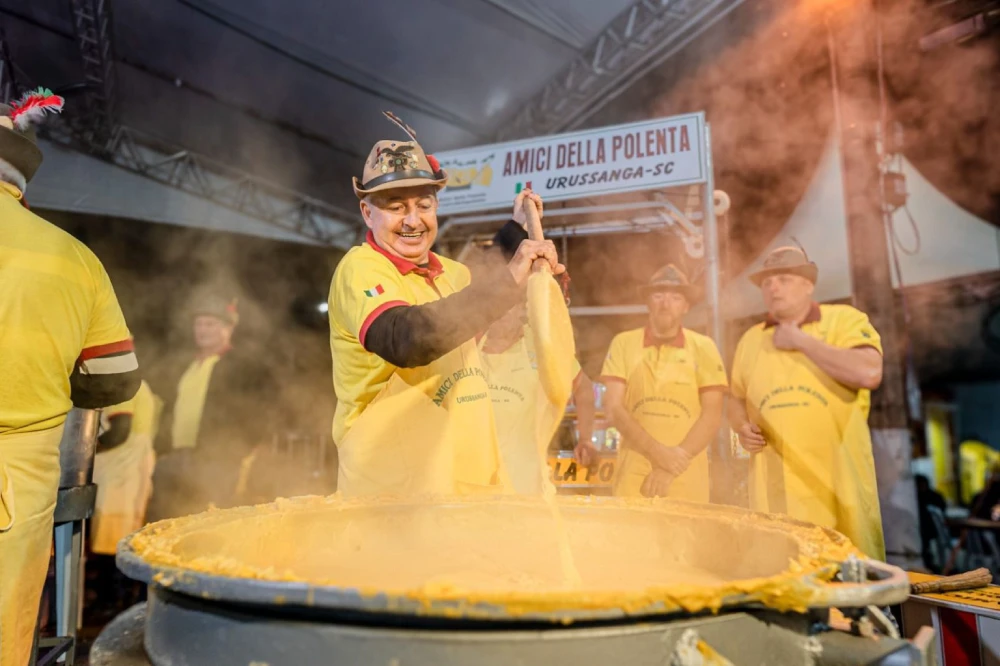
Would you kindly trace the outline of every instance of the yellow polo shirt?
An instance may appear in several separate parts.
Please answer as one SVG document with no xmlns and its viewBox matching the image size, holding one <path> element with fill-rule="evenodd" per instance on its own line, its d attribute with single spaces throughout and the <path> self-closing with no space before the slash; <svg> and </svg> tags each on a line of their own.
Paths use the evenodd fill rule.
<svg viewBox="0 0 1000 666">
<path fill-rule="evenodd" d="M 16 190 L 0 182 L 0 379 L 0 435 L 46 430 L 61 425 L 71 407 L 69 378 L 78 363 L 117 353 L 129 354 L 96 361 L 94 372 L 127 372 L 135 367 L 131 338 L 108 275 L 99 260 L 87 247 L 67 233 L 33 214 L 24 207 Z"/>
<path fill-rule="evenodd" d="M 469 269 L 458 263 L 431 253 L 427 266 L 417 266 L 378 247 L 370 232 L 364 244 L 350 250 L 338 265 L 331 284 L 329 307 L 335 391 L 337 400 L 332 433 L 341 455 L 341 479 L 357 480 L 353 487 L 365 487 L 364 492 L 463 492 L 465 486 L 488 486 L 498 481 L 499 462 L 489 392 L 475 340 L 470 340 L 425 367 L 399 368 L 363 348 L 370 323 L 389 308 L 429 303 L 457 292 L 470 284 Z M 382 410 L 367 423 L 363 436 L 352 437 L 355 428 L 380 399 Z"/>
<path fill-rule="evenodd" d="M 664 343 L 655 339 L 647 327 L 620 333 L 612 341 L 602 371 L 602 383 L 619 382 L 625 384 L 625 406 L 629 413 L 657 441 L 667 447 L 679 445 L 701 413 L 701 393 L 714 390 L 725 391 L 727 387 L 726 372 L 719 352 L 711 338 L 683 328 L 674 340 Z M 707 450 L 695 456 L 687 470 L 672 482 L 668 497 L 704 502 L 709 501 L 709 478 Z M 628 441 L 623 441 L 614 487 L 615 495 L 639 496 L 642 482 L 652 470 L 652 465 L 645 457 L 628 447 Z"/>
<path fill-rule="evenodd" d="M 481 361 L 488 380 L 495 419 L 499 449 L 514 492 L 521 494 L 541 494 L 549 484 L 547 462 L 541 454 L 547 449 L 556 426 L 564 416 L 565 406 L 551 404 L 542 388 L 538 372 L 536 356 L 529 329 L 525 327 L 524 334 L 507 349 L 496 353 L 485 352 L 488 334 L 480 344 Z M 573 377 L 578 377 L 581 370 L 578 360 L 573 358 Z"/>
<path fill-rule="evenodd" d="M 172 445 L 174 449 L 191 448 L 196 446 L 208 388 L 214 368 L 220 359 L 221 355 L 213 355 L 206 358 L 195 359 L 187 368 L 178 383 L 177 394 L 173 410 L 172 431 Z"/>
<path fill-rule="evenodd" d="M 850 389 L 829 377 L 803 353 L 779 350 L 773 345 L 774 322 L 762 322 L 746 332 L 737 346 L 732 369 L 732 396 L 745 402 L 750 419 L 761 428 L 768 444 L 761 453 L 753 454 L 750 489 L 751 509 L 782 514 L 841 531 L 869 556 L 883 560 L 885 556 L 870 434 L 867 423 L 870 406 L 870 391 Z M 881 352 L 881 338 L 865 314 L 848 305 L 815 305 L 801 328 L 806 334 L 839 348 L 871 347 Z"/>
</svg>

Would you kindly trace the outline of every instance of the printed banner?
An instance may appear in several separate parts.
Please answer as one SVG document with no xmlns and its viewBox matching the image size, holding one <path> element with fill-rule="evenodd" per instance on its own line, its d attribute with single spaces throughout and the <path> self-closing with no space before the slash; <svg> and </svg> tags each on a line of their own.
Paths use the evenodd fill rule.
<svg viewBox="0 0 1000 666">
<path fill-rule="evenodd" d="M 444 215 L 509 207 L 520 190 L 529 186 L 547 201 L 553 201 L 701 183 L 708 179 L 704 136 L 705 120 L 703 112 L 686 115 L 439 153 L 436 157 L 449 176 L 448 185 L 439 195 L 439 214 Z"/>
<path fill-rule="evenodd" d="M 556 487 L 577 488 L 609 488 L 614 477 L 617 458 L 617 454 L 601 455 L 588 467 L 583 467 L 576 462 L 570 452 L 562 452 L 557 455 L 549 455 L 548 460 L 550 479 Z"/>
</svg>

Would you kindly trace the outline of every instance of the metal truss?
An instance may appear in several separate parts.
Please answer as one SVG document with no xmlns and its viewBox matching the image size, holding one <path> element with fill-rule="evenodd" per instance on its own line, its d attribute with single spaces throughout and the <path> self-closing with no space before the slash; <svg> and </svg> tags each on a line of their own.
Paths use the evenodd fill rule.
<svg viewBox="0 0 1000 666">
<path fill-rule="evenodd" d="M 4 22 L 0 21 L 0 103 L 9 103 L 15 96 L 17 86 L 9 54 L 8 45 L 3 23 Z"/>
<path fill-rule="evenodd" d="M 83 63 L 88 93 L 82 106 L 75 104 L 62 119 L 52 119 L 40 128 L 41 135 L 59 145 L 94 156 L 121 168 L 321 244 L 347 248 L 357 243 L 364 228 L 355 222 L 357 214 L 340 209 L 327 203 L 238 170 L 204 156 L 162 141 L 119 123 L 116 111 L 116 82 L 111 30 L 110 0 L 70 0 L 75 30 Z M 6 40 L 0 23 L 0 101 L 7 101 L 18 92 L 6 46 Z"/>
<path fill-rule="evenodd" d="M 361 232 L 359 225 L 351 221 L 356 215 L 189 151 L 167 144 L 126 126 L 120 124 L 107 142 L 83 143 L 84 139 L 64 123 L 53 123 L 43 129 L 43 136 L 61 145 L 95 155 L 124 169 L 301 236 L 315 242 L 345 248 L 355 244 Z"/>
<path fill-rule="evenodd" d="M 616 17 L 569 65 L 546 84 L 544 88 L 513 117 L 498 129 L 495 139 L 502 141 L 554 133 L 566 128 L 588 116 L 620 93 L 629 82 L 678 50 L 744 0 L 638 0 Z"/>
<path fill-rule="evenodd" d="M 111 0 L 69 0 L 74 29 L 82 61 L 85 80 L 88 92 L 82 113 L 74 114 L 74 130 L 88 143 L 96 145 L 107 145 L 114 135 L 117 125 L 116 102 L 116 82 L 111 15 Z"/>
</svg>

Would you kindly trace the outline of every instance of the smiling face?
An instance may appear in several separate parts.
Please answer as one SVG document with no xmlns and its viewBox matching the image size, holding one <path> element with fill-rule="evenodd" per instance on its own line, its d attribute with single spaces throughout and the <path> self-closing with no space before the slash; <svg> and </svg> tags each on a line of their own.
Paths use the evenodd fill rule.
<svg viewBox="0 0 1000 666">
<path fill-rule="evenodd" d="M 765 304 L 770 315 L 777 321 L 792 320 L 799 316 L 811 306 L 814 289 L 813 283 L 801 276 L 788 273 L 780 273 L 769 276 L 762 280 L 760 286 Z"/>
<path fill-rule="evenodd" d="M 438 230 L 436 188 L 429 186 L 391 189 L 369 195 L 360 202 L 361 212 L 378 245 L 390 253 L 417 264 L 426 263 Z"/>
</svg>

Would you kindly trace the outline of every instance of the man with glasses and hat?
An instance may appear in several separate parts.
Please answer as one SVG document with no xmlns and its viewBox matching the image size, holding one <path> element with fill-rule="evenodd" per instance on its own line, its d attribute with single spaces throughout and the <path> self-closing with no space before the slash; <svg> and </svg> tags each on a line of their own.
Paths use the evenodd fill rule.
<svg viewBox="0 0 1000 666">
<path fill-rule="evenodd" d="M 865 314 L 848 305 L 817 305 L 812 298 L 819 269 L 799 247 L 781 247 L 768 254 L 762 268 L 749 277 L 761 289 L 767 310 L 766 320 L 747 331 L 739 342 L 733 362 L 729 420 L 745 449 L 751 453 L 751 508 L 760 511 L 787 514 L 795 518 L 838 530 L 870 557 L 884 560 L 885 554 L 871 440 L 867 422 L 871 393 L 882 381 L 881 339 Z"/>
<path fill-rule="evenodd" d="M 726 373 L 719 352 L 711 338 L 682 327 L 683 319 L 692 304 L 699 299 L 699 291 L 675 265 L 667 265 L 655 273 L 643 289 L 649 309 L 649 320 L 645 327 L 620 333 L 613 339 L 603 367 L 601 380 L 606 386 L 604 404 L 611 422 L 622 434 L 622 442 L 613 490 L 615 495 L 626 496 L 669 497 L 701 502 L 709 502 L 709 473 L 707 448 L 718 431 L 722 418 L 724 396 L 727 388 Z"/>
<path fill-rule="evenodd" d="M 43 160 L 31 125 L 47 113 L 62 111 L 63 99 L 41 88 L 10 106 L 0 104 L 0 666 L 22 666 L 29 661 L 53 535 L 53 517 L 60 476 L 59 446 L 66 417 L 71 408 L 98 409 L 129 400 L 139 388 L 140 380 L 132 340 L 110 280 L 100 261 L 84 244 L 27 210 L 25 191 Z"/>
<path fill-rule="evenodd" d="M 552 241 L 523 240 L 507 264 L 498 253 L 491 253 L 474 279 L 465 266 L 431 252 L 438 231 L 437 192 L 447 184 L 447 176 L 433 157 L 425 154 L 413 131 L 392 114 L 385 114 L 407 135 L 407 139 L 377 141 L 365 162 L 361 179 L 354 178 L 354 187 L 368 232 L 363 244 L 351 249 L 338 265 L 330 288 L 329 311 L 337 404 L 332 432 L 339 454 L 338 489 L 346 495 L 495 492 L 500 485 L 509 485 L 498 450 L 490 395 L 475 338 L 519 302 L 536 258 L 547 261 L 556 275 L 564 271 Z M 524 216 L 524 210 L 514 210 L 515 218 Z"/>
</svg>

